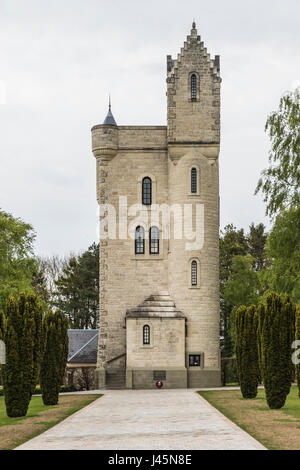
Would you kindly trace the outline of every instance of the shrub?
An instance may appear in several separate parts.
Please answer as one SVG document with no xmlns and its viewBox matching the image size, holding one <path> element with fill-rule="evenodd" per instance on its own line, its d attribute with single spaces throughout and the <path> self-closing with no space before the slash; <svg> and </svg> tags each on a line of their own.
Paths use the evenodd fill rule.
<svg viewBox="0 0 300 470">
<path fill-rule="evenodd" d="M 300 307 L 299 305 L 296 311 L 295 333 L 295 337 L 296 341 L 300 341 Z M 297 380 L 299 399 L 300 397 L 300 361 L 296 366 L 296 382 Z M 296 345 L 297 349 L 299 347 L 297 343 Z"/>
<path fill-rule="evenodd" d="M 20 294 L 17 300 L 13 297 L 8 298 L 6 311 L 7 317 L 6 330 L 4 335 L 6 347 L 6 364 L 2 366 L 5 402 L 8 417 L 20 417 L 26 415 L 31 396 L 31 388 L 34 366 L 33 355 L 35 328 L 34 314 L 32 310 L 28 297 L 24 294 Z"/>
<path fill-rule="evenodd" d="M 68 334 L 67 336 L 68 323 L 66 318 L 59 309 L 55 312 L 49 311 L 46 315 L 43 321 L 43 340 L 44 348 L 40 374 L 40 382 L 43 401 L 45 405 L 57 405 L 59 393 L 65 371 L 68 352 Z"/>
<path fill-rule="evenodd" d="M 290 390 L 292 379 L 293 368 L 292 359 L 292 345 L 294 338 L 295 306 L 287 295 L 283 302 L 278 294 L 272 293 L 267 298 L 267 303 L 263 323 L 261 330 L 261 357 L 262 373 L 268 406 L 272 409 L 279 409 L 283 407 Z"/>
<path fill-rule="evenodd" d="M 255 306 L 246 307 L 242 306 L 236 311 L 236 353 L 239 381 L 243 398 L 255 398 L 257 395 L 257 389 L 259 381 L 258 353 L 257 348 L 257 331 L 256 310 Z"/>
<path fill-rule="evenodd" d="M 238 383 L 239 381 L 237 369 L 237 362 L 235 357 L 231 357 L 229 358 L 221 358 L 221 367 L 222 385 L 225 386 L 229 383 Z"/>
</svg>

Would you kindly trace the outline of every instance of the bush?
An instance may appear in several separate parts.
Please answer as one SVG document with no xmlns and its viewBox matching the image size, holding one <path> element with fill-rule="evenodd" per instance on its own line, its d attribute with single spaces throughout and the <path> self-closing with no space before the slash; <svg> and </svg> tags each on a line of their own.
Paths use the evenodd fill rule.
<svg viewBox="0 0 300 470">
<path fill-rule="evenodd" d="M 300 306 L 298 306 L 296 313 L 295 332 L 295 337 L 296 341 L 300 341 Z M 299 362 L 296 366 L 296 372 L 295 374 L 298 387 L 298 391 L 299 397 L 300 399 L 300 364 Z M 299 348 L 299 346 L 300 345 L 296 344 L 296 347 Z"/>
<path fill-rule="evenodd" d="M 272 409 L 279 409 L 283 407 L 290 390 L 293 372 L 292 353 L 292 344 L 295 336 L 295 306 L 287 295 L 282 303 L 280 296 L 275 293 L 271 293 L 267 298 L 267 303 L 264 316 L 263 324 L 261 330 L 261 359 L 262 373 L 268 406 Z"/>
<path fill-rule="evenodd" d="M 68 333 L 67 335 L 68 323 L 66 317 L 58 310 L 55 312 L 49 311 L 44 318 L 43 323 L 43 340 L 44 348 L 40 374 L 40 382 L 43 401 L 45 405 L 57 405 L 59 393 L 65 371 L 67 361 L 68 349 Z"/>
<path fill-rule="evenodd" d="M 239 382 L 237 369 L 237 362 L 235 357 L 230 357 L 232 358 L 221 358 L 221 369 L 222 385 L 225 386 L 229 383 L 237 383 Z"/>
<path fill-rule="evenodd" d="M 251 399 L 257 397 L 257 389 L 259 381 L 258 352 L 257 349 L 257 331 L 256 310 L 255 306 L 246 307 L 242 306 L 236 311 L 236 353 L 239 381 L 243 397 Z"/>
<path fill-rule="evenodd" d="M 34 308 L 32 303 L 36 297 L 31 295 L 20 294 L 17 300 L 13 297 L 8 298 L 6 313 L 6 326 L 4 336 L 6 347 L 6 364 L 2 366 L 4 391 L 6 409 L 8 417 L 20 417 L 26 415 L 31 396 L 31 392 L 34 370 L 34 365 L 35 325 Z"/>
</svg>

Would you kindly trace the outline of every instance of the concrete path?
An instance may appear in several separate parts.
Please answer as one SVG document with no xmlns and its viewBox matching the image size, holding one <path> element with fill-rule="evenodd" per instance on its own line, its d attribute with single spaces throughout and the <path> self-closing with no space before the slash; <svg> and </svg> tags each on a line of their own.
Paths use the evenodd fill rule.
<svg viewBox="0 0 300 470">
<path fill-rule="evenodd" d="M 265 449 L 262 445 L 220 413 L 194 391 L 195 390 L 106 390 L 104 396 L 42 434 L 22 445 L 17 449 L 32 450 L 98 450 L 105 449 L 114 450 L 139 449 L 176 450 L 246 450 Z"/>
</svg>

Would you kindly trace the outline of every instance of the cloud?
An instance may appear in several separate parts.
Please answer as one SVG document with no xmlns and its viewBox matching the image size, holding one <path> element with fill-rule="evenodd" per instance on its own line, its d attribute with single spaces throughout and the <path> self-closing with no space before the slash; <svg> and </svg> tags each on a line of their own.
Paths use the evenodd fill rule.
<svg viewBox="0 0 300 470">
<path fill-rule="evenodd" d="M 299 1 L 290 0 L 284 4 L 280 1 L 234 0 L 208 2 L 191 0 L 187 3 L 170 1 L 127 1 L 71 0 L 43 2 L 39 0 L 1 0 L 0 5 L 0 78 L 2 102 L 0 106 L 1 137 L 0 142 L 1 175 L 0 206 L 34 225 L 37 232 L 37 250 L 40 254 L 63 253 L 84 249 L 96 239 L 97 226 L 95 188 L 95 162 L 91 152 L 90 128 L 104 119 L 107 109 L 108 93 L 112 94 L 113 112 L 118 124 L 166 124 L 166 54 L 177 55 L 190 29 L 193 16 L 209 53 L 221 55 L 222 93 L 222 143 L 220 159 L 221 224 L 234 223 L 245 228 L 252 222 L 268 221 L 264 216 L 265 208 L 260 196 L 253 195 L 260 172 L 267 164 L 269 143 L 264 133 L 264 126 L 268 113 L 277 108 L 281 94 L 290 89 L 300 80 L 298 19 L 300 11 Z"/>
</svg>

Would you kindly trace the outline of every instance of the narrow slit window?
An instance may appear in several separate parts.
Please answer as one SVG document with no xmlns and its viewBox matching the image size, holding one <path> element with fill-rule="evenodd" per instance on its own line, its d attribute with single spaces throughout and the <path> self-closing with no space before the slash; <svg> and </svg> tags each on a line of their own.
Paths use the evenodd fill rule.
<svg viewBox="0 0 300 470">
<path fill-rule="evenodd" d="M 197 170 L 196 168 L 192 168 L 191 173 L 191 193 L 196 194 L 197 192 Z"/>
<path fill-rule="evenodd" d="M 147 177 L 145 177 L 142 182 L 142 204 L 145 205 L 151 205 L 152 203 L 152 183 L 151 178 Z"/>
<path fill-rule="evenodd" d="M 149 244 L 150 254 L 159 254 L 159 230 L 156 226 L 150 228 L 150 242 Z"/>
<path fill-rule="evenodd" d="M 197 286 L 197 261 L 193 260 L 191 264 L 191 282 L 192 286 Z"/>
<path fill-rule="evenodd" d="M 145 235 L 144 228 L 140 226 L 139 225 L 136 229 L 135 234 L 135 254 L 144 254 L 145 250 Z"/>
<path fill-rule="evenodd" d="M 191 79 L 191 98 L 194 102 L 196 100 L 197 96 L 197 78 L 195 74 L 192 74 Z"/>
<path fill-rule="evenodd" d="M 150 329 L 149 325 L 144 325 L 143 330 L 143 344 L 146 345 L 150 345 Z"/>
</svg>

